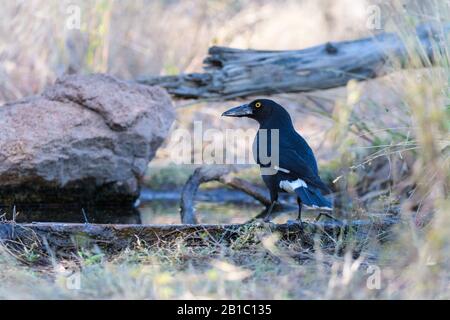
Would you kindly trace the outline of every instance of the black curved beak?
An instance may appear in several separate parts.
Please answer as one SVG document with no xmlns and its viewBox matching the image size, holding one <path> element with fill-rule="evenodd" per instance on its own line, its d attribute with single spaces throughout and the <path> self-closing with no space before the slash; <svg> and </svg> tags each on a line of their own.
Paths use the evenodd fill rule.
<svg viewBox="0 0 450 320">
<path fill-rule="evenodd" d="M 237 117 L 242 117 L 249 116 L 253 114 L 252 108 L 247 104 L 244 104 L 226 111 L 222 114 L 222 116 Z"/>
</svg>

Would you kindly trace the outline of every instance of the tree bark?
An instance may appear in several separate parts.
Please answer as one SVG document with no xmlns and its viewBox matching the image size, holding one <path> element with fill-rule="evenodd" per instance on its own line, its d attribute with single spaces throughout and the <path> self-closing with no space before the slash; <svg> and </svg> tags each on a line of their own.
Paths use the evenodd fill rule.
<svg viewBox="0 0 450 320">
<path fill-rule="evenodd" d="M 221 47 L 210 47 L 208 56 L 204 61 L 204 73 L 183 74 L 172 76 L 142 77 L 136 81 L 145 84 L 162 86 L 176 98 L 216 100 L 232 99 L 250 96 L 294 92 L 304 92 L 345 86 L 350 79 L 361 81 L 381 76 L 399 68 L 429 66 L 437 62 L 436 56 L 445 50 L 450 25 L 438 26 L 427 24 L 416 28 L 417 39 L 416 43 L 406 45 L 399 35 L 392 33 L 383 33 L 372 37 L 351 41 L 329 43 L 301 50 L 283 51 L 244 50 Z M 410 64 L 411 52 L 415 52 L 421 60 L 421 64 Z"/>
<path fill-rule="evenodd" d="M 304 222 L 301 226 L 297 224 L 227 224 L 219 225 L 215 224 L 197 225 L 148 225 L 126 224 L 92 224 L 70 223 L 43 223 L 17 224 L 9 222 L 0 223 L 0 244 L 8 246 L 40 246 L 53 250 L 66 250 L 70 251 L 77 250 L 82 247 L 95 245 L 103 249 L 117 251 L 129 247 L 138 241 L 144 241 L 148 245 L 160 245 L 169 244 L 181 237 L 187 246 L 224 245 L 229 244 L 240 236 L 244 236 L 247 238 L 252 226 L 258 230 L 265 230 L 269 232 L 279 232 L 283 239 L 300 240 L 307 247 L 312 248 L 317 235 L 325 243 L 336 244 L 341 237 L 349 233 L 354 240 L 366 240 L 372 234 L 385 234 L 379 231 L 385 230 L 399 221 L 397 219 L 385 218 L 379 221 L 361 220 L 356 220 L 348 222 L 328 221 L 313 223 Z"/>
</svg>

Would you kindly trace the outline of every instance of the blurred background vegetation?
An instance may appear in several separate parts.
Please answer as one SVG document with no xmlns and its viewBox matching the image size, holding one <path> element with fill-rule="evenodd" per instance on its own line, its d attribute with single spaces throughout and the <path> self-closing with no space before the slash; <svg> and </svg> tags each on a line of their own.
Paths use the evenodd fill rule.
<svg viewBox="0 0 450 320">
<path fill-rule="evenodd" d="M 70 67 L 83 72 L 105 72 L 127 79 L 132 79 L 142 75 L 157 74 L 173 74 L 200 70 L 207 48 L 213 44 L 243 48 L 268 49 L 299 49 L 331 40 L 352 39 L 369 33 L 366 27 L 367 5 L 366 0 L 354 1 L 347 0 L 333 1 L 329 0 L 309 1 L 269 1 L 265 0 L 249 1 L 234 0 L 214 1 L 181 1 L 159 0 L 115 1 L 104 0 L 88 1 L 18 1 L 3 1 L 0 25 L 1 78 L 0 101 L 12 100 L 38 92 L 48 83 L 53 81 Z M 81 23 L 79 30 L 67 28 L 66 23 L 71 16 L 73 5 L 80 7 Z"/>
</svg>

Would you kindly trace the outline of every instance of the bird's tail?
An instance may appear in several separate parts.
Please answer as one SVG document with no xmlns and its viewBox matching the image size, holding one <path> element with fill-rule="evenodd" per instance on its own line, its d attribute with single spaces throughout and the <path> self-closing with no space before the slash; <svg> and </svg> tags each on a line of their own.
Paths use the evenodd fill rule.
<svg viewBox="0 0 450 320">
<path fill-rule="evenodd" d="M 332 205 L 331 201 L 324 197 L 319 190 L 313 187 L 308 186 L 306 187 L 300 187 L 294 190 L 295 192 L 300 199 L 303 204 L 315 208 L 319 208 L 325 210 L 332 210 Z"/>
</svg>

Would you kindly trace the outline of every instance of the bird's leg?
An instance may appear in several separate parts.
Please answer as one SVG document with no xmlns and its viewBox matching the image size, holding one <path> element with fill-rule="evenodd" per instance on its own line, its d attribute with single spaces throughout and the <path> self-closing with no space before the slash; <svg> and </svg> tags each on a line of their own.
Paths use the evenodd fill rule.
<svg viewBox="0 0 450 320">
<path fill-rule="evenodd" d="M 278 193 L 272 192 L 271 192 L 270 196 L 271 200 L 271 203 L 268 209 L 264 219 L 264 222 L 270 222 L 271 218 L 271 214 L 276 203 L 278 199 Z"/>
<path fill-rule="evenodd" d="M 276 203 L 276 201 L 273 201 L 269 207 L 266 214 L 264 218 L 264 222 L 270 222 L 270 217 L 274 207 Z"/>
<path fill-rule="evenodd" d="M 300 224 L 298 225 L 302 226 L 301 214 L 302 210 L 302 203 L 300 198 L 297 198 L 297 202 L 299 207 L 298 210 L 298 216 L 296 220 L 295 221 L 291 220 L 288 220 L 287 223 L 289 225 Z"/>
<path fill-rule="evenodd" d="M 302 203 L 300 198 L 298 196 L 297 201 L 299 207 L 298 210 L 298 215 L 297 219 L 301 226 L 302 224 L 301 216 L 302 210 Z"/>
</svg>

